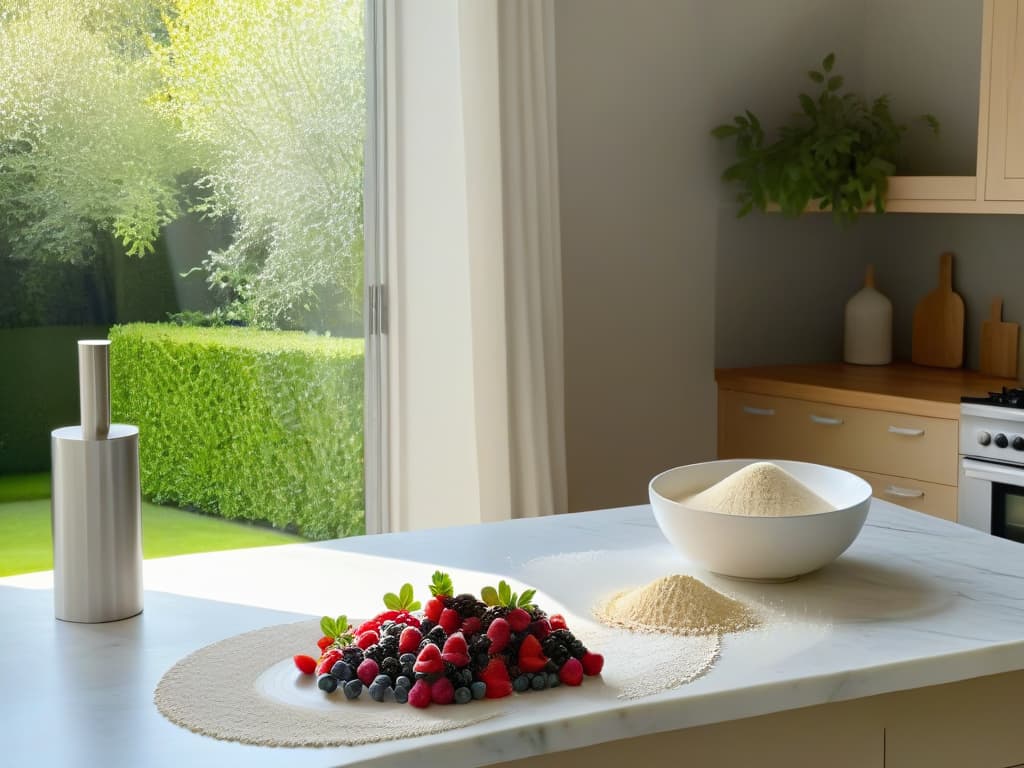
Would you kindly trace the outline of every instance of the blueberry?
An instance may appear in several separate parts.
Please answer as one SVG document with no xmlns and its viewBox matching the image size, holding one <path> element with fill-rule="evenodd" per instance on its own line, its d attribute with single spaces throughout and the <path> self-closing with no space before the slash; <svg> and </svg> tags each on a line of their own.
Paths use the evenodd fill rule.
<svg viewBox="0 0 1024 768">
<path fill-rule="evenodd" d="M 388 686 L 375 682 L 369 686 L 369 695 L 374 701 L 381 702 L 384 700 L 384 691 L 388 689 Z"/>
<path fill-rule="evenodd" d="M 413 678 L 415 674 L 414 663 L 409 663 L 411 664 L 402 665 L 400 671 L 401 675 L 409 678 Z"/>
<path fill-rule="evenodd" d="M 347 699 L 357 699 L 361 694 L 363 687 L 362 682 L 357 678 L 346 682 L 343 690 Z"/>
<path fill-rule="evenodd" d="M 403 704 L 408 701 L 408 697 L 409 689 L 403 686 L 399 686 L 394 689 L 394 698 L 396 702 Z"/>
<path fill-rule="evenodd" d="M 414 664 L 416 660 L 416 655 L 411 653 L 404 653 L 398 657 L 400 664 L 404 666 Z"/>
<path fill-rule="evenodd" d="M 520 675 L 513 680 L 513 689 L 518 692 L 525 692 L 530 686 L 530 682 L 526 676 L 527 675 Z"/>
<path fill-rule="evenodd" d="M 384 702 L 395 702 L 396 698 L 394 689 L 388 686 L 384 686 L 379 701 Z"/>
<path fill-rule="evenodd" d="M 547 676 L 544 674 L 536 674 L 533 678 L 531 682 L 531 686 L 533 690 L 544 690 L 547 686 Z"/>
<path fill-rule="evenodd" d="M 340 681 L 350 681 L 354 676 L 354 672 L 349 664 L 339 659 L 332 667 L 330 671 L 331 675 Z"/>
<path fill-rule="evenodd" d="M 558 687 L 560 685 L 560 681 L 558 675 L 553 673 L 547 674 L 547 687 L 550 688 Z"/>
<path fill-rule="evenodd" d="M 338 688 L 338 680 L 330 674 L 323 674 L 318 677 L 317 682 L 319 689 L 327 693 L 332 693 Z"/>
<path fill-rule="evenodd" d="M 376 685 L 378 684 L 387 687 L 391 687 L 391 678 L 387 675 L 381 674 L 377 675 L 373 681 L 372 685 Z"/>
<path fill-rule="evenodd" d="M 397 678 L 395 682 L 395 688 L 403 687 L 407 689 L 411 689 L 412 685 L 412 679 L 408 676 L 402 675 Z"/>
<path fill-rule="evenodd" d="M 486 692 L 486 684 L 482 681 L 478 681 L 471 684 L 470 688 L 473 699 L 479 700 L 485 698 Z"/>
<path fill-rule="evenodd" d="M 465 687 L 460 687 L 455 689 L 454 696 L 454 700 L 456 704 L 466 704 L 472 700 L 472 694 L 469 688 Z"/>
</svg>

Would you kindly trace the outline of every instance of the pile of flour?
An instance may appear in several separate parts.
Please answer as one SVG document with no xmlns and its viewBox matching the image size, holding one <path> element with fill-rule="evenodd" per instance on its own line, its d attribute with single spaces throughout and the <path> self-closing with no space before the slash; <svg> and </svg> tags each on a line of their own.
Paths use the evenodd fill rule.
<svg viewBox="0 0 1024 768">
<path fill-rule="evenodd" d="M 783 469 L 769 462 L 757 462 L 748 465 L 701 492 L 684 498 L 679 502 L 695 509 L 734 515 L 772 517 L 814 514 L 831 511 L 836 508 Z"/>
</svg>

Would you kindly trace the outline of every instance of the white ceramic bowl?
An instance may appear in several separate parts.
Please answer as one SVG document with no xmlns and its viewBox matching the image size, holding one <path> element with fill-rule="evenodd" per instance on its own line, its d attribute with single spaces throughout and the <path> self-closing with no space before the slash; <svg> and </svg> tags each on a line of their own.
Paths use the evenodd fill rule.
<svg viewBox="0 0 1024 768">
<path fill-rule="evenodd" d="M 758 459 L 715 461 L 678 467 L 659 474 L 650 481 L 649 494 L 655 517 L 664 535 L 684 556 L 704 568 L 718 574 L 744 579 L 787 580 L 818 569 L 834 560 L 850 546 L 861 530 L 869 509 L 872 488 L 867 482 L 849 472 L 811 463 L 769 460 L 795 477 L 837 509 L 816 514 L 779 517 L 742 516 L 698 510 L 677 501 L 700 492 Z"/>
</svg>

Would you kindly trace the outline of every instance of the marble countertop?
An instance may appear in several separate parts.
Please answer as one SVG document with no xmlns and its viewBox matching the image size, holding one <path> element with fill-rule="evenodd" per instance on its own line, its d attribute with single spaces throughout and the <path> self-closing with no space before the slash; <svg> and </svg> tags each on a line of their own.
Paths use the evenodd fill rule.
<svg viewBox="0 0 1024 768">
<path fill-rule="evenodd" d="M 854 545 L 835 563 L 794 583 L 769 585 L 729 581 L 698 570 L 668 547 L 646 506 L 476 526 L 152 560 L 145 563 L 145 612 L 136 618 L 104 625 L 74 625 L 53 620 L 51 573 L 0 578 L 0 739 L 6 764 L 53 766 L 197 766 L 479 765 L 629 737 L 1015 670 L 1024 668 L 1024 550 L 1021 545 L 874 500 L 867 523 Z M 542 721 L 535 706 L 511 706 L 502 718 L 435 736 L 355 747 L 315 749 L 273 749 L 222 742 L 188 732 L 163 719 L 152 703 L 152 692 L 163 673 L 181 657 L 208 644 L 251 629 L 327 613 L 363 616 L 376 612 L 380 594 L 406 580 L 424 586 L 435 568 L 506 576 L 532 585 L 581 615 L 603 594 L 671 573 L 692 573 L 720 590 L 767 608 L 778 619 L 763 630 L 724 637 L 720 659 L 706 675 L 683 687 L 638 700 L 601 701 L 578 688 L 552 720 Z"/>
</svg>

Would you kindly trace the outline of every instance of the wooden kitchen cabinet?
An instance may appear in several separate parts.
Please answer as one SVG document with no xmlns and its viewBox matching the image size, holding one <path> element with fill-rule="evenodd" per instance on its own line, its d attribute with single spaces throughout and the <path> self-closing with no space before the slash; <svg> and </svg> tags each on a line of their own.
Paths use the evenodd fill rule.
<svg viewBox="0 0 1024 768">
<path fill-rule="evenodd" d="M 982 106 L 978 137 L 987 137 L 984 185 L 985 199 L 989 201 L 1024 201 L 1024 0 L 991 0 L 986 6 L 986 20 L 985 39 L 989 45 L 983 47 L 983 86 L 987 78 L 988 88 L 982 91 Z"/>
</svg>

